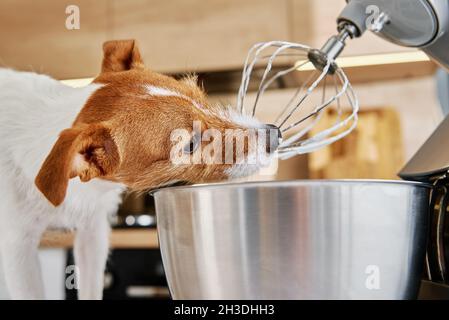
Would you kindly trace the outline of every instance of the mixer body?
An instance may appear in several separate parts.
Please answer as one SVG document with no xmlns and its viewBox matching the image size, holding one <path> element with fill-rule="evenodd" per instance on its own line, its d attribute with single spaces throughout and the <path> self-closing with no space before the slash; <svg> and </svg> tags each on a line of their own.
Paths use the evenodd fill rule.
<svg viewBox="0 0 449 320">
<path fill-rule="evenodd" d="M 449 67 L 449 0 L 348 0 L 346 6 L 338 17 L 337 21 L 340 29 L 345 25 L 349 25 L 355 27 L 357 31 L 350 36 L 355 37 L 359 37 L 367 30 L 373 31 L 381 37 L 389 41 L 402 46 L 413 47 L 419 48 L 429 55 L 432 59 L 448 70 Z"/>
</svg>

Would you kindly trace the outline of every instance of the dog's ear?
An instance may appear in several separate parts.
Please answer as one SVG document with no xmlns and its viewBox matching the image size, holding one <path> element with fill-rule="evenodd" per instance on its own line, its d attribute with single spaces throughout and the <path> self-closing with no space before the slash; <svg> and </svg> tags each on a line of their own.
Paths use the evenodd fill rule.
<svg viewBox="0 0 449 320">
<path fill-rule="evenodd" d="M 69 179 L 79 176 L 81 181 L 86 182 L 93 178 L 111 176 L 119 165 L 120 160 L 117 146 L 112 137 L 109 129 L 102 125 L 96 124 L 73 127 L 62 131 L 59 137 L 43 164 L 35 180 L 36 186 L 53 205 L 57 206 L 61 204 L 65 197 Z"/>
<path fill-rule="evenodd" d="M 124 71 L 132 69 L 143 69 L 144 65 L 136 42 L 135 40 L 116 40 L 112 41 L 108 41 L 103 44 L 103 51 L 104 53 L 102 65 L 102 72 L 111 72 Z"/>
</svg>

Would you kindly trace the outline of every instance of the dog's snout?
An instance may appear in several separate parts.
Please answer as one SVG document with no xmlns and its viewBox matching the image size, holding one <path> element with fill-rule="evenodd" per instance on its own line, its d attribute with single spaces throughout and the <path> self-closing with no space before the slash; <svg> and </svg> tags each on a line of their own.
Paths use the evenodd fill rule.
<svg viewBox="0 0 449 320">
<path fill-rule="evenodd" d="M 269 153 L 273 153 L 275 152 L 282 141 L 282 135 L 280 129 L 275 125 L 271 124 L 267 124 L 266 127 L 267 132 L 266 137 L 267 137 L 266 150 Z"/>
</svg>

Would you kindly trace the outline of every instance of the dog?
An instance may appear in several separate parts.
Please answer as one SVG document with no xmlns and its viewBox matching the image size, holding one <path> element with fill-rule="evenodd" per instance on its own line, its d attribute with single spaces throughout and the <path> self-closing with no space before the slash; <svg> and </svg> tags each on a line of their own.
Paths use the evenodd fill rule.
<svg viewBox="0 0 449 320">
<path fill-rule="evenodd" d="M 103 276 L 108 253 L 109 226 L 107 216 L 116 212 L 121 201 L 121 195 L 125 190 L 144 191 L 179 181 L 190 183 L 217 181 L 253 174 L 262 166 L 258 163 L 252 164 L 223 163 L 174 165 L 169 159 L 173 143 L 170 138 L 172 131 L 181 128 L 192 131 L 192 121 L 199 122 L 201 131 L 213 128 L 221 132 L 230 129 L 247 129 L 270 130 L 274 128 L 231 109 L 209 104 L 204 90 L 198 86 L 196 78 L 191 76 L 179 80 L 146 69 L 135 40 L 121 40 L 104 42 L 101 72 L 90 85 L 80 88 L 69 87 L 45 75 L 0 68 L 0 220 L 0 249 L 7 287 L 13 299 L 45 299 L 38 257 L 38 246 L 43 232 L 49 228 L 75 229 L 74 254 L 79 273 L 78 283 L 80 299 L 102 299 Z M 192 134 L 182 150 L 188 154 L 195 154 L 198 143 L 196 135 Z M 258 151 L 251 151 L 247 142 L 243 151 L 246 158 L 254 157 Z M 271 150 L 276 148 L 276 141 L 267 138 L 266 146 Z"/>
</svg>

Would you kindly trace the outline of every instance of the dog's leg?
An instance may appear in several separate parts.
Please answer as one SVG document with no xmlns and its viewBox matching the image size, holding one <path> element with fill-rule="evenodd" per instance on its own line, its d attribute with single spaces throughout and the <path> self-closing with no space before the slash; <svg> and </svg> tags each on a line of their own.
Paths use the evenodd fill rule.
<svg viewBox="0 0 449 320">
<path fill-rule="evenodd" d="M 12 235 L 15 233 L 17 236 L 2 237 L 1 250 L 5 279 L 11 299 L 44 299 L 44 287 L 42 281 L 42 277 L 38 254 L 38 248 L 41 232 L 37 233 L 36 230 L 16 230 L 18 231 L 9 230 L 8 234 Z"/>
<path fill-rule="evenodd" d="M 87 225 L 79 227 L 77 231 L 74 248 L 75 262 L 78 268 L 78 297 L 83 300 L 92 299 L 102 299 L 104 279 L 104 272 L 108 255 L 110 227 L 105 214 L 96 213 L 94 220 Z"/>
</svg>

